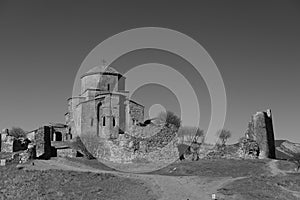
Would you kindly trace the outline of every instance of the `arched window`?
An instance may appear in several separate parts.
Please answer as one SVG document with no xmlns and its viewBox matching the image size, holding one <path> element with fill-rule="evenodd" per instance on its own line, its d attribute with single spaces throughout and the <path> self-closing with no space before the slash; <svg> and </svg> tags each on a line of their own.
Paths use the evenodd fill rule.
<svg viewBox="0 0 300 200">
<path fill-rule="evenodd" d="M 114 128 L 116 124 L 115 117 L 113 117 L 113 126 Z"/>
<path fill-rule="evenodd" d="M 102 124 L 104 127 L 106 123 L 105 119 L 106 121 L 105 117 L 105 115 L 103 118 Z"/>
<path fill-rule="evenodd" d="M 107 85 L 107 90 L 110 91 L 110 84 Z"/>
<path fill-rule="evenodd" d="M 101 111 L 100 113 L 102 104 L 101 101 L 97 106 L 97 136 L 99 136 L 99 128 L 100 130 L 99 126 L 101 125 L 101 115 L 100 117 L 101 113 Z"/>
</svg>

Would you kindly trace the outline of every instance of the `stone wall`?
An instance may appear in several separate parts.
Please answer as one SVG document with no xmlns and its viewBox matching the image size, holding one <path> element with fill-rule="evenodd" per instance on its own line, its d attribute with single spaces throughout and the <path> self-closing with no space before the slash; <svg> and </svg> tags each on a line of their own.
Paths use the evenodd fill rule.
<svg viewBox="0 0 300 200">
<path fill-rule="evenodd" d="M 70 158 L 76 157 L 77 153 L 78 152 L 74 149 L 70 148 L 58 148 L 57 150 L 56 148 L 57 157 L 72 157 Z"/>
<path fill-rule="evenodd" d="M 90 153 L 97 158 L 101 160 L 113 162 L 118 163 L 127 163 L 134 162 L 134 160 L 142 160 L 150 162 L 170 162 L 170 160 L 175 161 L 178 157 L 179 153 L 177 147 L 178 142 L 177 139 L 177 128 L 170 126 L 163 126 L 162 129 L 152 136 L 147 138 L 135 137 L 127 133 L 122 134 L 116 139 L 106 139 L 91 135 L 86 135 L 81 138 L 84 144 Z M 139 129 L 143 135 L 142 129 Z M 137 132 L 136 135 L 140 135 Z"/>
</svg>

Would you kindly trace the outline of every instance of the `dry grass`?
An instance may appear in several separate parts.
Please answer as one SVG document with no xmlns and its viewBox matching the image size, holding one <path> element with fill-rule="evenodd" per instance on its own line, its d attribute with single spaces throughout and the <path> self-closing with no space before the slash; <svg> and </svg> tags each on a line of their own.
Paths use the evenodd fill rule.
<svg viewBox="0 0 300 200">
<path fill-rule="evenodd" d="M 295 168 L 298 166 L 293 162 L 285 160 L 279 160 L 277 163 L 277 165 L 280 170 L 287 171 L 295 171 Z"/>
<path fill-rule="evenodd" d="M 21 169 L 17 169 L 15 165 L 11 164 L 4 167 L 0 167 L 0 199 L 10 199 L 14 200 L 33 199 L 62 199 L 66 200 L 71 199 L 94 199 L 117 200 L 138 200 L 142 199 L 149 200 L 154 200 L 155 198 L 152 194 L 151 190 L 142 182 L 132 179 L 119 177 L 109 174 L 102 174 L 86 172 L 80 172 L 57 170 L 35 171 L 25 171 Z"/>
</svg>

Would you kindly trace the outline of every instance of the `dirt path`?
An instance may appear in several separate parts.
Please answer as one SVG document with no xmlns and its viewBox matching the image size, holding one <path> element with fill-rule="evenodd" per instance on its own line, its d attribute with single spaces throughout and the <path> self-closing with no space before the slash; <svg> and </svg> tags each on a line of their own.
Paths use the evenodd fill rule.
<svg viewBox="0 0 300 200">
<path fill-rule="evenodd" d="M 53 169 L 66 170 L 86 172 L 103 173 L 108 173 L 113 174 L 119 176 L 141 180 L 147 184 L 159 198 L 157 199 L 164 200 L 212 200 L 212 194 L 217 193 L 217 189 L 224 185 L 236 179 L 228 177 L 226 178 L 210 177 L 186 176 L 172 176 L 156 175 L 140 174 L 126 173 L 114 171 L 109 171 L 99 170 L 85 165 L 77 162 L 73 162 L 68 160 L 62 159 L 56 159 L 54 160 L 36 160 L 34 165 L 28 165 L 24 168 L 27 170 L 44 170 Z"/>
</svg>

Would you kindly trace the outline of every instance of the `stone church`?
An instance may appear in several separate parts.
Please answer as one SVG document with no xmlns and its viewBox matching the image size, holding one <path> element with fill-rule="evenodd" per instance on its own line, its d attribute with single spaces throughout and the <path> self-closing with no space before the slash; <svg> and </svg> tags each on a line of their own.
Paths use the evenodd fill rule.
<svg viewBox="0 0 300 200">
<path fill-rule="evenodd" d="M 121 74 L 111 67 L 101 66 L 103 67 L 95 67 L 81 76 L 81 91 L 79 96 L 73 97 L 68 99 L 68 111 L 65 116 L 67 124 L 73 137 L 82 135 L 83 134 L 93 134 L 105 139 L 114 138 L 118 138 L 118 135 L 128 131 L 132 126 L 144 120 L 144 106 L 130 99 L 129 98 L 129 92 L 125 90 L 126 78 Z"/>
</svg>

